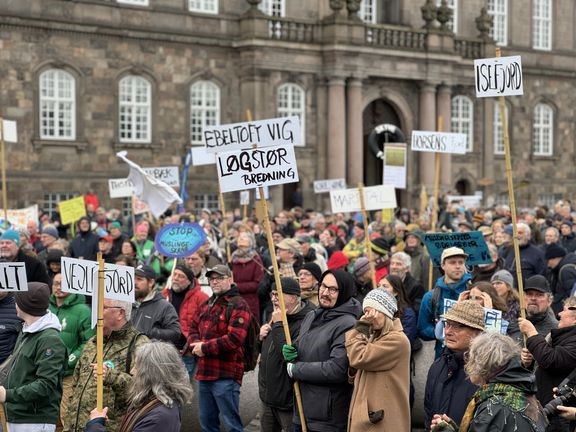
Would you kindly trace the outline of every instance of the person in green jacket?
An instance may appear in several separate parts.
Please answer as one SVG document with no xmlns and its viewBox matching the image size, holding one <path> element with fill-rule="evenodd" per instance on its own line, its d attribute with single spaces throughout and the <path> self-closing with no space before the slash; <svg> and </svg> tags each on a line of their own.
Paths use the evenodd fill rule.
<svg viewBox="0 0 576 432">
<path fill-rule="evenodd" d="M 86 305 L 85 297 L 81 295 L 68 293 L 61 290 L 62 275 L 58 272 L 54 277 L 52 285 L 52 294 L 50 298 L 49 310 L 58 317 L 62 327 L 60 335 L 68 350 L 68 366 L 64 374 L 62 386 L 62 399 L 60 409 L 60 420 L 63 426 L 66 424 L 66 415 L 68 408 L 68 401 L 69 397 L 72 392 L 73 379 L 72 375 L 77 362 L 81 355 L 87 341 L 94 336 L 95 332 L 91 325 L 91 309 Z"/>
<path fill-rule="evenodd" d="M 0 403 L 4 403 L 8 430 L 34 432 L 39 431 L 54 432 L 59 410 L 62 388 L 62 376 L 67 364 L 67 350 L 59 334 L 61 327 L 57 317 L 47 310 L 49 305 L 49 287 L 45 283 L 29 282 L 28 291 L 16 292 L 15 297 L 17 314 L 24 322 L 23 328 L 17 340 L 13 354 L 14 358 L 13 366 L 3 386 L 0 386 Z"/>
</svg>

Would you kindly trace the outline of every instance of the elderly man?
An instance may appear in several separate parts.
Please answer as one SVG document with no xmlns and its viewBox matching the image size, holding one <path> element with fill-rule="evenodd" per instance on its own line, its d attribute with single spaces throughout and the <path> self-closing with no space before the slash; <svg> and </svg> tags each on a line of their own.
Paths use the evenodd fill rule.
<svg viewBox="0 0 576 432">
<path fill-rule="evenodd" d="M 428 290 L 430 259 L 422 244 L 421 234 L 416 231 L 410 231 L 406 233 L 404 241 L 405 243 L 404 252 L 408 254 L 411 258 L 410 274 L 417 280 Z"/>
<path fill-rule="evenodd" d="M 533 358 L 537 365 L 535 372 L 537 388 L 537 398 L 544 407 L 553 397 L 553 389 L 576 368 L 576 297 L 569 297 L 564 302 L 563 309 L 559 314 L 560 318 L 557 329 L 552 329 L 548 337 L 540 334 L 529 320 L 518 318 L 519 328 L 526 337 L 526 347 L 522 353 L 522 360 L 525 367 L 530 367 Z M 564 432 L 571 432 L 569 422 L 555 415 L 551 420 L 551 426 L 549 430 Z"/>
<path fill-rule="evenodd" d="M 362 312 L 361 304 L 352 296 L 354 291 L 354 280 L 350 274 L 342 270 L 327 270 L 320 281 L 319 300 L 319 308 L 307 314 L 300 328 L 300 334 L 293 345 L 284 345 L 282 352 L 287 363 L 287 370 L 290 377 L 299 382 L 303 406 L 305 407 L 307 427 L 308 431 L 331 431 L 346 430 L 349 406 L 352 394 L 352 388 L 348 383 L 348 359 L 345 347 L 345 332 L 353 327 Z M 301 431 L 302 420 L 296 409 L 294 415 L 294 431 Z"/>
<path fill-rule="evenodd" d="M 552 305 L 552 309 L 556 314 L 562 310 L 563 301 L 570 296 L 574 285 L 576 282 L 576 254 L 572 252 L 567 253 L 565 249 L 558 244 L 549 244 L 545 251 L 545 256 L 549 270 L 547 276 L 554 297 Z"/>
<path fill-rule="evenodd" d="M 532 276 L 537 275 L 544 275 L 546 271 L 546 263 L 544 253 L 538 247 L 531 243 L 531 231 L 529 226 L 524 223 L 518 223 L 517 226 L 518 239 L 522 276 L 525 281 Z M 504 268 L 510 271 L 514 278 L 515 286 L 518 286 L 514 249 L 511 243 L 506 252 L 504 258 Z"/>
<path fill-rule="evenodd" d="M 286 371 L 282 351 L 282 347 L 286 342 L 281 318 L 281 314 L 276 285 L 272 285 L 271 299 L 274 307 L 271 323 L 264 324 L 260 331 L 260 339 L 262 343 L 258 375 L 259 393 L 262 404 L 260 418 L 261 432 L 291 431 L 294 407 L 293 402 L 293 384 Z M 291 339 L 295 340 L 299 334 L 302 322 L 307 313 L 316 308 L 312 303 L 303 301 L 300 296 L 301 290 L 297 282 L 290 278 L 281 278 L 281 282 L 285 308 Z"/>
<path fill-rule="evenodd" d="M 43 263 L 36 258 L 26 254 L 19 249 L 20 243 L 20 234 L 14 230 L 7 230 L 0 237 L 0 259 L 10 262 L 25 262 L 27 282 L 41 282 L 46 284 L 47 294 L 49 297 L 50 293 L 49 287 L 50 281 L 47 271 Z"/>
<path fill-rule="evenodd" d="M 131 379 L 130 371 L 134 363 L 135 352 L 137 347 L 147 342 L 148 338 L 137 331 L 130 322 L 132 307 L 130 303 L 104 298 L 103 328 L 104 336 L 104 406 L 108 407 L 107 416 L 107 430 L 118 430 L 121 420 L 126 413 L 130 402 L 127 397 Z M 90 413 L 96 405 L 96 380 L 95 375 L 96 367 L 95 363 L 96 355 L 96 336 L 87 342 L 73 374 L 73 390 L 69 399 L 66 431 L 83 432 L 86 424 L 90 417 Z"/>
<path fill-rule="evenodd" d="M 426 293 L 423 297 L 418 318 L 418 334 L 420 338 L 427 341 L 436 339 L 435 328 L 443 309 L 445 299 L 458 300 L 459 295 L 467 289 L 468 282 L 471 278 L 466 269 L 466 260 L 468 256 L 463 249 L 455 247 L 450 247 L 443 251 L 441 257 L 441 265 L 444 275 L 437 280 L 434 289 Z M 438 359 L 442 351 L 442 340 L 436 340 L 435 352 Z"/>
<path fill-rule="evenodd" d="M 419 281 L 411 275 L 410 271 L 412 259 L 406 252 L 395 252 L 390 259 L 390 274 L 398 276 L 402 279 L 407 296 L 407 298 L 417 315 L 418 313 L 422 299 L 425 293 L 425 289 Z"/>
<path fill-rule="evenodd" d="M 445 340 L 446 346 L 443 351 L 441 357 L 436 360 L 429 369 L 426 385 L 424 401 L 425 416 L 424 425 L 428 431 L 434 414 L 445 414 L 459 424 L 462 419 L 468 405 L 478 387 L 469 381 L 464 369 L 465 359 L 465 354 L 468 350 L 473 339 L 484 331 L 484 310 L 479 304 L 472 300 L 458 302 L 443 316 Z"/>
<path fill-rule="evenodd" d="M 557 328 L 558 323 L 551 308 L 553 297 L 548 281 L 542 275 L 537 275 L 528 279 L 524 286 L 524 291 L 526 307 L 526 317 L 534 326 L 539 334 L 545 336 L 549 334 L 551 330 Z"/>
<path fill-rule="evenodd" d="M 180 325 L 178 315 L 173 305 L 164 298 L 161 293 L 155 290 L 155 282 L 156 274 L 152 267 L 144 265 L 139 265 L 135 270 L 135 297 L 136 301 L 133 307 L 131 321 L 136 329 L 147 336 L 151 339 L 158 339 L 175 344 L 179 343 L 182 334 Z"/>
<path fill-rule="evenodd" d="M 544 236 L 544 240 L 543 251 L 549 245 L 553 243 L 559 243 L 560 239 L 560 234 L 559 230 L 555 227 L 548 227 L 545 231 Z"/>
<path fill-rule="evenodd" d="M 198 283 L 202 291 L 208 295 L 206 296 L 212 296 L 212 291 L 206 273 L 208 269 L 206 265 L 206 258 L 204 254 L 199 251 L 197 251 L 184 258 L 184 261 L 187 267 L 189 267 L 192 271 L 196 280 Z"/>
</svg>

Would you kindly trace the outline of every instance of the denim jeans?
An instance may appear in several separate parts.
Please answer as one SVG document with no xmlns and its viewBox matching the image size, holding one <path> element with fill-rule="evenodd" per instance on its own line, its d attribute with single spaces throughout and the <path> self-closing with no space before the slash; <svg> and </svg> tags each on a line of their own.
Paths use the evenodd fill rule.
<svg viewBox="0 0 576 432">
<path fill-rule="evenodd" d="M 232 379 L 221 379 L 214 381 L 198 381 L 199 414 L 201 427 L 203 432 L 220 432 L 220 424 L 219 415 L 221 415 L 227 432 L 243 432 L 243 427 L 239 413 L 239 405 L 240 385 Z"/>
<path fill-rule="evenodd" d="M 192 378 L 194 375 L 196 367 L 197 359 L 195 356 L 183 356 L 182 359 L 185 366 L 188 372 L 189 377 Z"/>
</svg>

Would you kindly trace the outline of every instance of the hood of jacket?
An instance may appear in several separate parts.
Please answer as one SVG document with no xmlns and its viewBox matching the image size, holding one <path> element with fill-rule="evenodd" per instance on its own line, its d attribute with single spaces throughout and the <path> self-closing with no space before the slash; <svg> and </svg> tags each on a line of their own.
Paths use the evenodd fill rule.
<svg viewBox="0 0 576 432">
<path fill-rule="evenodd" d="M 505 367 L 502 371 L 488 381 L 488 383 L 501 383 L 508 384 L 521 390 L 529 394 L 536 394 L 536 380 L 533 373 L 523 367 L 519 356 L 512 359 Z"/>
<path fill-rule="evenodd" d="M 315 314 L 311 328 L 320 325 L 325 322 L 333 320 L 341 316 L 346 315 L 351 315 L 357 319 L 362 315 L 362 306 L 360 302 L 355 298 L 351 297 L 344 303 L 338 306 L 328 309 L 319 308 L 314 311 Z"/>
<path fill-rule="evenodd" d="M 65 298 L 60 308 L 67 308 L 76 305 L 81 304 L 85 304 L 85 296 L 77 294 L 71 294 Z M 53 307 L 58 308 L 55 296 L 52 294 L 50 297 L 50 303 Z"/>
<path fill-rule="evenodd" d="M 36 333 L 44 330 L 50 328 L 56 329 L 57 331 L 61 331 L 61 325 L 58 317 L 51 312 L 48 311 L 45 315 L 30 325 L 24 324 L 22 331 L 24 333 Z"/>
<path fill-rule="evenodd" d="M 471 276 L 469 273 L 465 273 L 461 279 L 461 280 L 455 283 L 450 284 L 446 284 L 444 280 L 444 276 L 438 278 L 436 285 L 443 291 L 448 293 L 451 292 L 460 293 L 466 290 L 468 281 L 471 280 Z"/>
</svg>

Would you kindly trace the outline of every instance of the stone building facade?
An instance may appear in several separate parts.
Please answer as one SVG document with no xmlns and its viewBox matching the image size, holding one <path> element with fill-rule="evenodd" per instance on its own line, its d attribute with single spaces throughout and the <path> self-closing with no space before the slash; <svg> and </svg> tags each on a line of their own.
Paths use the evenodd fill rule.
<svg viewBox="0 0 576 432">
<path fill-rule="evenodd" d="M 243 122 L 248 108 L 255 119 L 272 118 L 298 108 L 304 119 L 304 146 L 296 149 L 304 206 L 328 209 L 327 196 L 314 195 L 311 184 L 317 179 L 346 178 L 349 185 L 381 183 L 382 162 L 367 147 L 367 137 L 376 125 L 387 123 L 400 127 L 408 141 L 412 130 L 462 130 L 470 133 L 470 151 L 464 156 L 441 156 L 441 190 L 457 190 L 466 195 L 481 191 L 487 203 L 507 201 L 505 167 L 495 114 L 495 99 L 475 99 L 473 59 L 494 57 L 496 44 L 489 35 L 491 14 L 496 25 L 490 34 L 500 39 L 502 55 L 522 55 L 525 96 L 506 98 L 517 204 L 547 203 L 574 194 L 575 120 L 576 37 L 573 30 L 576 10 L 573 0 L 359 0 L 7 0 L 0 2 L 0 116 L 18 121 L 18 144 L 6 144 L 9 207 L 16 208 L 39 202 L 49 209 L 56 201 L 94 189 L 106 207 L 120 207 L 124 203 L 108 198 L 108 179 L 126 177 L 128 168 L 114 155 L 121 150 L 142 166 L 181 166 L 185 155 L 204 124 Z M 397 193 L 402 206 L 416 206 L 422 184 L 431 191 L 434 178 L 434 154 L 408 152 L 408 189 Z M 191 199 L 187 207 L 217 206 L 217 183 L 214 165 L 192 166 L 186 186 Z M 275 210 L 290 206 L 295 185 L 271 187 L 271 200 Z M 237 205 L 238 195 L 231 192 L 224 197 L 229 205 Z M 196 106 L 209 99 L 216 94 L 216 106 Z"/>
</svg>

